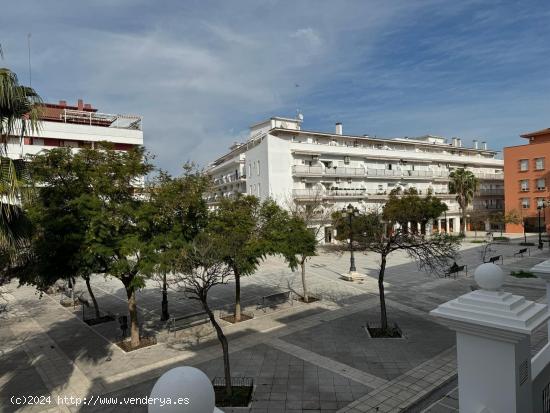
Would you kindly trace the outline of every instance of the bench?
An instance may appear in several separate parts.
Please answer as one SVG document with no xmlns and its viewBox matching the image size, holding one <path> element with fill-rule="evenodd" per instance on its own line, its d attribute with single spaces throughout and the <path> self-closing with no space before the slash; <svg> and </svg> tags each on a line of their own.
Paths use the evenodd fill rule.
<svg viewBox="0 0 550 413">
<path fill-rule="evenodd" d="M 498 255 L 496 256 L 490 257 L 488 261 L 485 261 L 485 263 L 493 263 L 493 264 L 498 261 L 501 260 L 501 264 L 503 264 L 503 257 L 502 255 Z"/>
<path fill-rule="evenodd" d="M 444 276 L 447 277 L 454 276 L 455 280 L 459 273 L 464 271 L 466 276 L 468 275 L 467 266 L 468 265 L 453 265 L 445 272 Z"/>
<path fill-rule="evenodd" d="M 528 248 L 523 248 L 518 251 L 519 252 L 514 253 L 514 256 L 521 255 L 522 259 L 524 253 L 528 253 L 529 257 L 530 255 L 530 249 Z"/>
<path fill-rule="evenodd" d="M 268 306 L 272 305 L 281 304 L 285 302 L 290 302 L 293 306 L 292 291 L 285 291 L 281 292 L 262 297 L 261 303 L 259 303 L 257 309 L 261 308 L 263 311 L 265 313 Z"/>
<path fill-rule="evenodd" d="M 184 329 L 203 324 L 208 323 L 210 320 L 206 312 L 199 312 L 191 314 L 185 316 L 173 317 L 170 318 L 167 323 L 169 332 Z"/>
</svg>

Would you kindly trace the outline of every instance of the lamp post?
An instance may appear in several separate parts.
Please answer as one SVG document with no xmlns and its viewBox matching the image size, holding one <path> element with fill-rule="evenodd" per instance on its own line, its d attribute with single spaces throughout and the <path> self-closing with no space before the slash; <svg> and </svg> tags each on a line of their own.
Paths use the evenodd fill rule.
<svg viewBox="0 0 550 413">
<path fill-rule="evenodd" d="M 543 249 L 542 235 L 541 220 L 541 211 L 545 211 L 544 210 L 546 206 L 546 200 L 543 199 L 543 200 L 539 202 L 537 206 L 538 220 L 538 232 L 539 238 L 538 245 L 538 249 Z"/>
<path fill-rule="evenodd" d="M 350 239 L 349 243 L 350 251 L 350 268 L 349 273 L 355 273 L 356 271 L 355 261 L 353 251 L 353 237 L 352 218 L 359 216 L 359 211 L 356 207 L 354 208 L 350 203 L 347 207 L 343 208 L 341 212 L 343 218 L 348 218 L 348 221 L 350 233 Z"/>
</svg>

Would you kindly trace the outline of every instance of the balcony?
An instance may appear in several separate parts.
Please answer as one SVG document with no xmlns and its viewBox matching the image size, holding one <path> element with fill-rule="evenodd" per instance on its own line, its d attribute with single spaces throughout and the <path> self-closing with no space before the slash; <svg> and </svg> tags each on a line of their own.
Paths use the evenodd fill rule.
<svg viewBox="0 0 550 413">
<path fill-rule="evenodd" d="M 346 189 L 333 189 L 329 190 L 307 189 L 293 189 L 293 198 L 300 200 L 327 199 L 336 199 L 340 198 L 345 199 L 360 199 L 383 200 L 388 199 L 389 193 L 385 191 L 368 190 L 363 188 L 350 188 Z M 434 192 L 434 196 L 443 199 L 451 199 L 455 197 L 455 194 L 451 194 L 447 192 Z M 421 191 L 418 195 L 422 196 L 427 195 Z"/>
<path fill-rule="evenodd" d="M 481 189 L 476 192 L 476 196 L 504 196 L 504 189 L 500 188 L 502 189 Z"/>
<path fill-rule="evenodd" d="M 474 173 L 477 178 L 481 180 L 504 180 L 504 176 L 502 172 L 502 174 L 494 173 Z"/>
<path fill-rule="evenodd" d="M 358 198 L 364 198 L 367 194 L 367 190 L 360 188 L 353 189 L 342 189 L 322 190 L 322 191 L 314 189 L 293 189 L 293 197 L 296 199 L 300 199 L 305 200 L 310 199 L 320 199 L 318 198 L 326 199 L 345 198 L 343 199 Z"/>
<path fill-rule="evenodd" d="M 141 130 L 141 124 L 142 120 L 140 116 L 116 114 L 108 114 L 90 111 L 64 109 L 62 113 L 60 113 L 59 120 L 64 123 L 85 124 L 83 125 L 100 126 L 113 128 L 126 129 Z"/>
<path fill-rule="evenodd" d="M 342 167 L 326 168 L 320 165 L 309 166 L 307 165 L 293 165 L 292 170 L 293 176 L 320 177 L 379 177 L 401 179 L 421 179 L 423 178 L 448 180 L 450 171 L 414 170 L 397 170 L 383 169 L 348 167 Z M 477 178 L 481 180 L 504 180 L 503 174 L 491 173 L 474 173 Z"/>
<path fill-rule="evenodd" d="M 244 182 L 246 177 L 244 176 L 246 175 L 237 175 L 233 174 L 231 175 L 225 176 L 221 178 L 217 178 L 213 180 L 214 187 L 215 186 L 222 186 L 226 184 L 237 182 Z"/>
</svg>

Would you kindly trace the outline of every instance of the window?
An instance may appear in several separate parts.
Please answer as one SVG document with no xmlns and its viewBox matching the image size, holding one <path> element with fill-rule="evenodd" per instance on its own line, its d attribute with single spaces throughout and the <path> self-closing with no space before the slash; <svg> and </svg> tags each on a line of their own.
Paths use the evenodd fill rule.
<svg viewBox="0 0 550 413">
<path fill-rule="evenodd" d="M 257 164 L 257 174 L 259 177 L 260 173 L 260 162 L 258 159 Z"/>
<path fill-rule="evenodd" d="M 521 205 L 522 209 L 529 209 L 530 207 L 530 199 L 528 198 L 522 198 L 521 201 Z"/>
<path fill-rule="evenodd" d="M 261 194 L 260 191 L 261 193 L 260 188 L 260 183 L 258 183 L 257 190 L 257 195 L 259 198 Z"/>
<path fill-rule="evenodd" d="M 537 207 L 545 205 L 544 204 L 544 202 L 545 198 L 541 197 L 537 197 L 536 200 L 536 205 Z"/>
<path fill-rule="evenodd" d="M 346 164 L 346 165 L 350 163 L 350 158 L 349 156 L 345 156 L 344 159 L 344 164 Z"/>
<path fill-rule="evenodd" d="M 529 180 L 521 180 L 520 183 L 520 190 L 524 192 L 529 191 Z"/>
<path fill-rule="evenodd" d="M 248 169 L 248 176 L 250 177 L 252 176 L 251 169 L 251 165 L 249 162 Z"/>
<path fill-rule="evenodd" d="M 520 172 L 521 171 L 528 171 L 529 161 L 527 159 L 523 159 L 519 161 Z"/>
<path fill-rule="evenodd" d="M 535 169 L 537 170 L 541 170 L 545 169 L 544 162 L 545 158 L 536 158 L 535 161 Z"/>
<path fill-rule="evenodd" d="M 541 191 L 546 189 L 545 180 L 545 178 L 540 178 L 536 180 L 536 182 L 537 190 Z"/>
</svg>

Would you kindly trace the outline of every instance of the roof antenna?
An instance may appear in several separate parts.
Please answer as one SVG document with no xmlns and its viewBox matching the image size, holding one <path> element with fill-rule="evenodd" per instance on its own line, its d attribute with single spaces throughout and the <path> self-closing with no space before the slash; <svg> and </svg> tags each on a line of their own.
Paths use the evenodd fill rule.
<svg viewBox="0 0 550 413">
<path fill-rule="evenodd" d="M 31 33 L 28 33 L 27 37 L 28 43 L 28 56 L 29 74 L 29 87 L 32 87 L 32 78 L 31 59 Z"/>
</svg>

